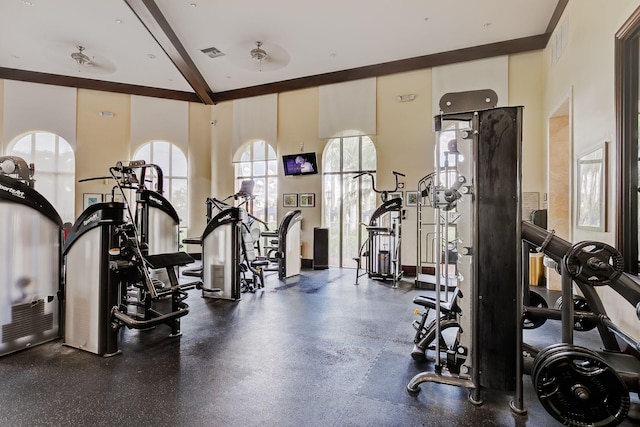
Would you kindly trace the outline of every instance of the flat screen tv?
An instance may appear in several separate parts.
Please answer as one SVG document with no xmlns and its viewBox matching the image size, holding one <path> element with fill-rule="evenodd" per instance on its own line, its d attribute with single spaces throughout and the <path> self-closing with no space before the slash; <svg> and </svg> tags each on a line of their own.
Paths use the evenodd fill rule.
<svg viewBox="0 0 640 427">
<path fill-rule="evenodd" d="M 283 163 L 285 176 L 297 175 L 318 174 L 317 160 L 315 151 L 310 153 L 305 153 L 286 155 L 283 156 Z"/>
</svg>

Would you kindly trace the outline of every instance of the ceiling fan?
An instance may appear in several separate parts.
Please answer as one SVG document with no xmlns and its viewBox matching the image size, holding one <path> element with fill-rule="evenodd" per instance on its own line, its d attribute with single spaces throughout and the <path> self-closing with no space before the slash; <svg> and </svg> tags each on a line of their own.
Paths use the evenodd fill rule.
<svg viewBox="0 0 640 427">
<path fill-rule="evenodd" d="M 77 51 L 72 52 L 70 55 L 74 62 L 78 72 L 84 72 L 92 74 L 111 74 L 116 70 L 116 66 L 110 61 L 102 56 L 93 54 L 90 56 L 85 53 L 86 49 L 83 45 L 78 44 L 76 47 Z"/>
<path fill-rule="evenodd" d="M 230 62 L 242 69 L 250 71 L 274 71 L 286 67 L 290 61 L 289 53 L 283 48 L 275 43 L 267 41 L 254 41 L 256 42 L 241 41 L 229 47 L 226 55 Z"/>
<path fill-rule="evenodd" d="M 81 45 L 76 46 L 79 52 L 75 52 L 71 53 L 71 57 L 78 65 L 80 67 L 92 66 L 94 64 L 93 63 L 90 57 L 83 53 L 84 49 L 86 48 Z"/>
<path fill-rule="evenodd" d="M 264 44 L 260 41 L 256 41 L 256 47 L 251 50 L 250 53 L 251 58 L 259 63 L 259 71 L 262 71 L 262 66 L 263 62 L 267 62 L 269 60 L 269 56 L 266 51 L 261 48 L 262 44 Z"/>
</svg>

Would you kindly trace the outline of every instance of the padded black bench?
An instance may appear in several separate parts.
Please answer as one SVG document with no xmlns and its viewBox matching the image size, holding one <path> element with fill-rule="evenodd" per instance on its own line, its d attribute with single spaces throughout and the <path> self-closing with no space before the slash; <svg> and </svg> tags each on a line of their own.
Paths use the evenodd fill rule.
<svg viewBox="0 0 640 427">
<path fill-rule="evenodd" d="M 440 309 L 443 314 L 447 314 L 451 312 L 461 312 L 461 310 L 457 304 L 457 299 L 462 297 L 462 293 L 458 287 L 453 292 L 453 293 L 449 301 L 440 301 Z M 413 298 L 413 302 L 418 305 L 420 305 L 428 309 L 435 309 L 437 300 L 433 297 L 421 295 Z"/>
</svg>

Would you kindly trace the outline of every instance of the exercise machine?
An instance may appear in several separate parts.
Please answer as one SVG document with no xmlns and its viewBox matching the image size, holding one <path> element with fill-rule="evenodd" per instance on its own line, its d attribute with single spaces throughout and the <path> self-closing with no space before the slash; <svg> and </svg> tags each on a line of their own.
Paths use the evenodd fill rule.
<svg viewBox="0 0 640 427">
<path fill-rule="evenodd" d="M 202 291 L 202 297 L 231 300 L 239 300 L 243 292 L 252 292 L 264 286 L 264 280 L 263 269 L 269 262 L 255 255 L 255 243 L 254 236 L 260 235 L 255 230 L 262 221 L 250 215 L 242 208 L 252 196 L 253 180 L 247 180 L 242 183 L 240 191 L 222 200 L 214 198 L 207 198 L 206 203 L 207 224 L 201 237 L 183 239 L 184 244 L 201 244 L 202 262 L 201 268 L 190 270 L 184 273 L 189 276 L 198 277 L 201 281 L 198 286 Z M 234 206 L 226 202 L 230 199 L 241 200 L 238 206 Z"/>
<path fill-rule="evenodd" d="M 260 235 L 268 239 L 270 245 L 265 248 L 269 260 L 276 264 L 277 273 L 280 280 L 299 275 L 301 270 L 301 227 L 302 213 L 298 209 L 287 212 L 282 218 L 276 231 L 265 231 Z M 267 268 L 266 271 L 273 271 L 273 268 Z"/>
<path fill-rule="evenodd" d="M 609 287 L 634 308 L 640 325 L 640 285 L 630 276 L 623 272 L 623 257 L 616 249 L 602 242 L 586 241 L 572 244 L 554 235 L 553 231 L 549 231 L 524 221 L 522 227 L 522 239 L 555 262 L 561 277 L 561 299 L 551 308 L 537 306 L 531 303 L 523 305 L 523 317 L 531 319 L 539 327 L 549 319 L 561 321 L 562 341 L 542 349 L 523 343 L 522 350 L 522 372 L 530 375 L 532 383 L 540 402 L 553 417 L 565 425 L 586 425 L 615 426 L 622 422 L 630 411 L 630 392 L 635 392 L 640 398 L 640 343 L 612 321 L 607 314 L 597 288 Z M 602 342 L 602 349 L 590 349 L 574 344 L 574 334 L 596 329 Z M 523 282 L 523 293 L 527 294 L 528 282 Z M 581 295 L 574 294 L 574 285 L 580 291 Z M 527 264 L 523 262 L 525 277 Z M 528 254 L 523 251 L 523 261 Z"/>
<path fill-rule="evenodd" d="M 401 228 L 403 200 L 399 197 L 388 199 L 389 194 L 398 190 L 399 186 L 398 180 L 400 176 L 404 177 L 404 174 L 394 171 L 395 185 L 394 190 L 380 190 L 375 187 L 375 179 L 373 174 L 369 172 L 363 172 L 356 175 L 353 179 L 358 179 L 365 174 L 372 178 L 372 187 L 375 192 L 381 195 L 382 204 L 374 211 L 368 224 L 363 224 L 367 231 L 367 237 L 361 246 L 358 256 L 354 258 L 357 264 L 356 273 L 356 286 L 360 276 L 361 258 L 367 258 L 365 274 L 370 278 L 378 280 L 392 280 L 394 289 L 403 275 L 401 259 Z"/>
<path fill-rule="evenodd" d="M 56 339 L 61 336 L 60 325 L 61 302 L 60 298 L 62 229 L 63 222 L 55 209 L 35 188 L 34 165 L 28 165 L 22 158 L 14 156 L 0 156 L 0 221 L 2 230 L 0 248 L 0 322 L 2 329 L 0 336 L 0 356 Z"/>
<path fill-rule="evenodd" d="M 135 198 L 135 212 L 132 220 L 136 225 L 141 249 L 144 255 L 151 255 L 175 252 L 179 250 L 179 229 L 180 219 L 174 207 L 169 200 L 164 197 L 164 182 L 162 169 L 156 164 L 147 163 L 143 160 L 134 160 L 127 162 L 118 161 L 110 170 L 111 176 L 82 179 L 78 182 L 107 179 L 116 180 L 111 190 L 111 200 Z M 164 268 L 150 273 L 152 277 L 166 283 L 169 279 Z"/>
<path fill-rule="evenodd" d="M 412 378 L 406 389 L 411 393 L 418 393 L 423 382 L 434 382 L 467 388 L 471 402 L 476 405 L 482 404 L 482 392 L 516 393 L 516 364 L 513 360 L 519 351 L 522 331 L 518 317 L 522 300 L 519 290 L 521 267 L 521 203 L 520 199 L 522 107 L 502 107 L 459 112 L 444 112 L 434 118 L 436 131 L 435 168 L 431 184 L 425 185 L 420 194 L 435 210 L 435 298 L 428 300 L 417 299 L 416 303 L 435 312 L 436 322 L 429 328 L 420 320 L 417 325 L 418 332 L 412 354 L 413 358 L 423 358 L 425 349 L 433 345 L 434 363 L 433 370 L 420 373 Z M 454 284 L 453 296 L 443 298 L 442 292 Z M 452 329 L 452 341 L 440 340 Z M 451 275 L 447 264 L 453 264 L 455 273 Z M 430 343 L 422 337 L 434 336 Z"/>
<path fill-rule="evenodd" d="M 170 327 L 172 337 L 180 336 L 180 318 L 189 313 L 189 307 L 184 301 L 188 295 L 186 291 L 194 285 L 178 283 L 176 268 L 195 262 L 188 254 L 180 252 L 157 254 L 148 254 L 147 245 L 142 242 L 138 230 L 126 203 L 110 202 L 89 206 L 78 218 L 70 231 L 64 246 L 64 299 L 65 303 L 64 344 L 96 354 L 106 356 L 118 354 L 118 330 L 124 326 L 135 329 L 147 329 L 162 324 Z M 120 163 L 109 170 L 117 185 L 132 177 Z M 168 279 L 165 283 L 151 277 L 151 270 L 165 269 Z M 118 189 L 126 200 L 123 188 Z"/>
<path fill-rule="evenodd" d="M 554 418 L 567 425 L 617 425 L 626 417 L 630 404 L 629 393 L 640 390 L 640 344 L 609 319 L 595 287 L 608 285 L 634 307 L 640 321 L 640 289 L 634 280 L 622 273 L 622 257 L 610 246 L 596 242 L 583 242 L 572 245 L 529 223 L 521 221 L 520 183 L 522 107 L 504 107 L 466 112 L 444 113 L 436 117 L 438 161 L 431 194 L 431 204 L 442 213 L 457 212 L 455 235 L 437 236 L 438 254 L 451 250 L 451 242 L 455 243 L 459 274 L 453 299 L 441 298 L 441 275 L 436 272 L 435 298 L 417 297 L 415 303 L 435 313 L 435 320 L 425 326 L 426 317 L 413 324 L 418 331 L 411 356 L 424 361 L 426 351 L 433 350 L 434 369 L 414 376 L 406 387 L 410 393 L 418 393 L 423 382 L 435 382 L 468 388 L 472 404 L 482 405 L 481 392 L 513 393 L 512 412 L 522 415 L 526 413 L 523 400 L 523 374 L 529 374 L 541 403 Z M 549 309 L 532 294 L 526 282 L 530 244 L 557 262 L 562 278 L 562 300 Z M 523 328 L 536 328 L 549 319 L 562 320 L 562 342 L 539 350 L 523 342 Z M 603 343 L 602 352 L 573 344 L 573 332 L 597 328 Z M 436 234 L 449 233 L 448 215 L 436 215 Z M 443 162 L 442 157 L 454 145 L 460 154 L 454 164 Z M 579 288 L 582 298 L 574 298 L 572 281 Z"/>
<path fill-rule="evenodd" d="M 116 181 L 111 190 L 111 201 L 115 201 L 135 197 L 135 213 L 132 219 L 136 225 L 142 251 L 146 255 L 173 252 L 179 249 L 178 235 L 180 219 L 174 207 L 169 200 L 164 197 L 164 182 L 162 169 L 156 164 L 147 163 L 143 160 L 133 160 L 128 162 L 118 161 L 110 170 L 111 175 L 81 179 L 79 182 L 110 179 Z"/>
</svg>

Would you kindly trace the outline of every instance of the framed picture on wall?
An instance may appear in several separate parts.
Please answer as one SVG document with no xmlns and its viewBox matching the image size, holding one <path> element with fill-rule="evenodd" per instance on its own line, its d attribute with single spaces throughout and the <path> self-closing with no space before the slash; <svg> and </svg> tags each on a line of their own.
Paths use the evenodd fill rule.
<svg viewBox="0 0 640 427">
<path fill-rule="evenodd" d="M 299 196 L 299 203 L 300 207 L 315 207 L 315 193 L 301 193 Z"/>
<path fill-rule="evenodd" d="M 418 192 L 416 191 L 406 191 L 406 200 L 405 202 L 406 206 L 417 206 L 418 200 Z"/>
<path fill-rule="evenodd" d="M 291 193 L 289 194 L 283 194 L 283 207 L 297 207 L 298 205 L 298 194 L 295 194 Z"/>
<path fill-rule="evenodd" d="M 103 195 L 99 193 L 84 193 L 83 196 L 83 209 L 85 209 L 92 205 L 97 203 L 101 203 L 103 200 Z"/>
<path fill-rule="evenodd" d="M 596 231 L 606 231 L 606 178 L 607 144 L 605 142 L 594 149 L 578 157 L 576 170 L 577 178 L 576 182 L 577 186 L 576 197 L 576 227 Z"/>
</svg>

